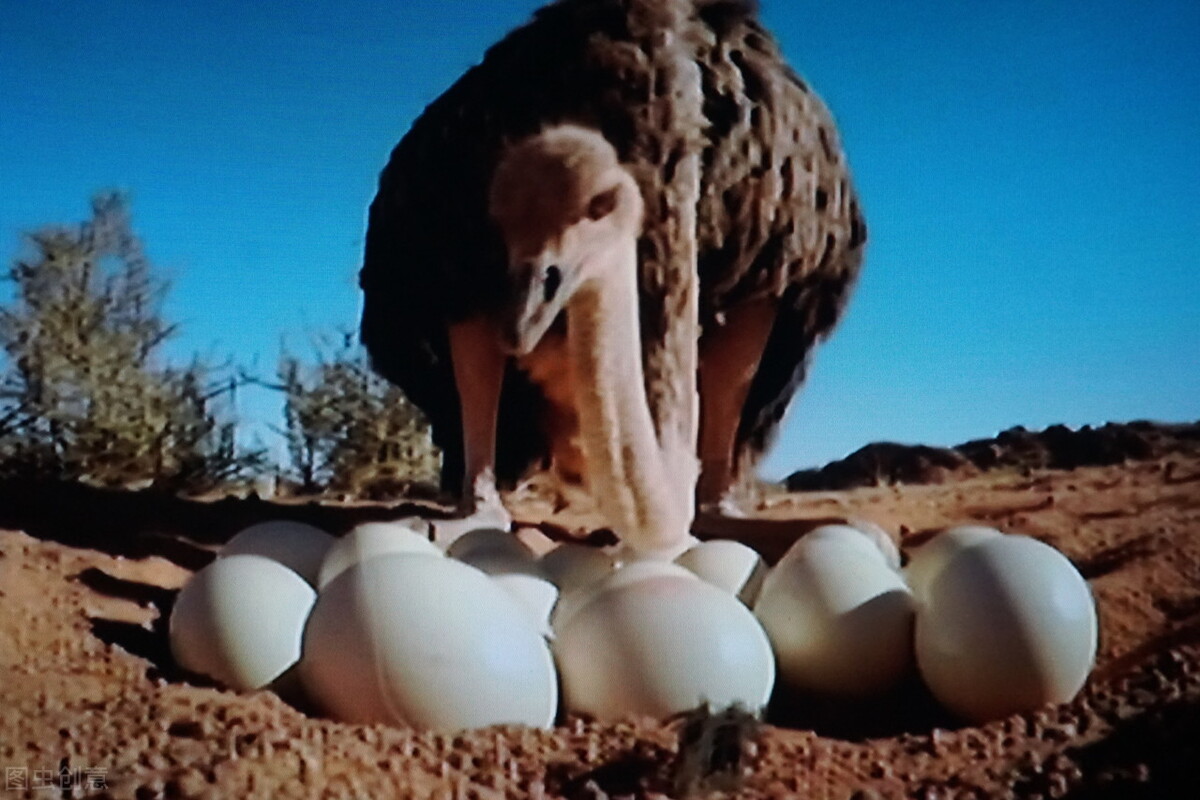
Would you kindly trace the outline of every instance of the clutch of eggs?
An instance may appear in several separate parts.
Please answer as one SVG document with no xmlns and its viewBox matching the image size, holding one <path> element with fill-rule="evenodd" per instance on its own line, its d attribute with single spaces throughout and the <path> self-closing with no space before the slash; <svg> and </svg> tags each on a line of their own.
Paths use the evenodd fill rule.
<svg viewBox="0 0 1200 800">
<path fill-rule="evenodd" d="M 766 577 L 754 609 L 770 636 L 783 680 L 796 688 L 835 695 L 862 696 L 881 693 L 897 685 L 914 664 L 936 700 L 966 720 L 980 722 L 1071 700 L 1082 687 L 1093 664 L 1098 640 L 1095 604 L 1085 580 L 1066 557 L 1052 547 L 1027 536 L 1009 535 L 985 526 L 960 526 L 946 530 L 915 550 L 905 570 L 899 571 L 894 547 L 879 531 L 849 526 L 822 526 L 798 540 Z"/>
<path fill-rule="evenodd" d="M 762 709 L 774 684 L 774 657 L 763 629 L 742 601 L 755 593 L 765 570 L 757 554 L 739 544 L 710 542 L 691 551 L 680 563 L 641 561 L 619 566 L 606 553 L 568 544 L 539 560 L 508 532 L 481 530 L 460 538 L 444 555 L 419 533 L 394 523 L 365 523 L 337 540 L 309 526 L 280 522 L 254 526 L 230 540 L 235 545 L 193 578 L 181 593 L 171 621 L 173 651 L 179 664 L 241 690 L 272 686 L 281 674 L 297 672 L 310 699 L 337 719 L 364 723 L 389 722 L 447 731 L 504 723 L 549 726 L 557 713 L 559 670 L 569 708 L 607 718 L 633 713 L 667 715 L 708 703 Z M 553 654 L 547 641 L 549 612 L 556 605 Z"/>
<path fill-rule="evenodd" d="M 298 674 L 309 697 L 335 717 L 351 721 L 403 723 L 444 731 L 503 723 L 549 726 L 557 713 L 559 679 L 567 709 L 606 718 L 635 714 L 666 716 L 706 703 L 762 710 L 777 676 L 794 688 L 860 698 L 889 690 L 916 665 L 937 700 L 967 720 L 981 721 L 1073 698 L 1090 672 L 1096 649 L 1096 610 L 1086 583 L 1065 557 L 1042 542 L 975 525 L 950 529 L 916 550 L 902 572 L 893 542 L 877 527 L 826 525 L 802 537 L 770 571 L 752 549 L 732 541 L 699 543 L 672 562 L 639 559 L 622 565 L 603 550 L 563 543 L 540 559 L 508 532 L 481 529 L 460 538 L 445 556 L 422 534 L 399 523 L 365 523 L 338 539 L 303 523 L 276 521 L 247 527 L 180 591 L 169 624 L 170 649 L 180 666 L 242 691 L 268 687 L 282 692 Z"/>
<path fill-rule="evenodd" d="M 279 687 L 282 676 L 298 674 L 306 695 L 333 716 L 347 721 L 407 724 L 447 732 L 495 724 L 551 725 L 558 707 L 558 676 L 543 632 L 555 589 L 548 581 L 521 574 L 511 586 L 469 564 L 446 557 L 420 534 L 396 523 L 368 523 L 337 539 L 308 525 L 280 521 L 253 526 L 235 536 L 214 562 L 195 574 L 179 593 L 169 623 L 170 648 L 178 665 L 239 690 Z"/>
<path fill-rule="evenodd" d="M 316 597 L 315 587 L 322 560 L 335 539 L 324 531 L 302 523 L 280 520 L 252 525 L 231 538 L 216 560 L 202 569 L 181 589 L 174 604 L 168 626 L 169 647 L 176 662 L 186 670 L 212 678 L 234 689 L 249 690 L 271 686 L 288 672 L 299 659 L 304 626 Z"/>
<path fill-rule="evenodd" d="M 311 697 L 331 715 L 346 721 L 395 723 L 448 732 L 497 724 L 520 724 L 545 728 L 553 722 L 557 707 L 557 676 L 547 643 L 520 603 L 479 569 L 439 554 L 382 554 L 350 566 L 326 585 L 318 596 L 305 632 L 300 676 Z"/>
</svg>

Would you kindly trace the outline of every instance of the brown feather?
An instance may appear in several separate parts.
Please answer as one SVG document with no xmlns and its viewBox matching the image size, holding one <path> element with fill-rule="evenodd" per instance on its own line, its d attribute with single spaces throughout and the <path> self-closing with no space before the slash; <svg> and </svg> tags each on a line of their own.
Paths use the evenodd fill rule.
<svg viewBox="0 0 1200 800">
<path fill-rule="evenodd" d="M 377 368 L 427 412 L 446 455 L 443 474 L 450 489 L 461 471 L 460 421 L 445 333 L 447 323 L 504 305 L 504 248 L 486 213 L 487 186 L 504 144 L 564 121 L 600 129 L 638 180 L 647 208 L 646 230 L 638 246 L 647 398 L 654 411 L 673 407 L 670 360 L 678 351 L 676 318 L 688 309 L 688 251 L 695 242 L 701 327 L 735 304 L 762 297 L 779 298 L 779 313 L 742 417 L 737 446 L 741 462 L 754 462 L 769 441 L 801 381 L 811 348 L 835 325 L 861 264 L 865 227 L 831 117 L 823 104 L 782 60 L 776 43 L 753 16 L 754 4 L 729 0 L 562 0 L 538 11 L 530 23 L 513 31 L 426 109 L 393 151 L 371 208 L 361 283 L 365 294 L 361 336 Z M 508 374 L 500 411 L 497 473 L 510 481 L 547 454 L 548 443 L 538 424 L 541 395 L 515 368 Z"/>
</svg>

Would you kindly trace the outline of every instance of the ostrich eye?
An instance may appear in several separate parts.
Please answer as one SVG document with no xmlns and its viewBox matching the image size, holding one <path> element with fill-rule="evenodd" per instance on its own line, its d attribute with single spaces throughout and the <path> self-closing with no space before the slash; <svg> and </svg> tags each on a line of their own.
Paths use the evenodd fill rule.
<svg viewBox="0 0 1200 800">
<path fill-rule="evenodd" d="M 594 221 L 602 219 L 614 210 L 617 202 L 617 197 L 618 187 L 615 186 L 594 196 L 589 202 L 587 210 L 587 214 L 588 218 Z"/>
<path fill-rule="evenodd" d="M 549 266 L 546 270 L 543 288 L 544 301 L 548 303 L 552 301 L 561 285 L 562 279 L 561 270 L 556 266 Z"/>
</svg>

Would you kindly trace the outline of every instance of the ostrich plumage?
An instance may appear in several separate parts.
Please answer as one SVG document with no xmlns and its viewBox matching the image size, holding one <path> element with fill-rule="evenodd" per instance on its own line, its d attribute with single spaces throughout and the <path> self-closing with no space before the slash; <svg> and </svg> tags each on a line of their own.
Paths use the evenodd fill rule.
<svg viewBox="0 0 1200 800">
<path fill-rule="evenodd" d="M 664 379 L 672 351 L 672 319 L 687 306 L 687 269 L 698 277 L 699 325 L 705 333 L 720 327 L 733 309 L 764 297 L 774 300 L 774 319 L 740 415 L 733 452 L 742 469 L 756 462 L 771 440 L 804 375 L 813 346 L 834 328 L 861 266 L 866 229 L 832 119 L 824 104 L 784 62 L 775 41 L 756 18 L 754 4 L 743 0 L 561 0 L 536 12 L 531 22 L 511 32 L 422 113 L 392 152 L 370 210 L 361 286 L 365 295 L 360 335 L 378 372 L 399 386 L 427 414 L 444 457 L 443 483 L 452 489 L 463 476 L 461 409 L 451 365 L 447 326 L 477 314 L 502 314 L 507 296 L 504 244 L 487 214 L 488 183 L 505 147 L 550 125 L 567 122 L 599 130 L 612 145 L 641 188 L 647 212 L 638 251 L 645 390 L 656 424 L 673 399 Z M 513 480 L 548 454 L 540 389 L 513 365 L 506 372 L 498 416 L 496 471 L 500 480 Z"/>
</svg>

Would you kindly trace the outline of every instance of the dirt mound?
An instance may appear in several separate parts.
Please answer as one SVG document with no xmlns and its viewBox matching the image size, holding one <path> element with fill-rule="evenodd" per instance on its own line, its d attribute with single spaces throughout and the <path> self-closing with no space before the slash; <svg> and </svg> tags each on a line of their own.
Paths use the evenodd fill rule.
<svg viewBox="0 0 1200 800">
<path fill-rule="evenodd" d="M 1086 576 L 1098 603 L 1101 635 L 1096 671 L 1075 701 L 978 726 L 966 725 L 940 712 L 915 681 L 880 699 L 853 706 L 812 697 L 776 697 L 761 728 L 735 718 L 634 719 L 610 724 L 569 717 L 548 731 L 496 727 L 450 737 L 394 727 L 339 724 L 260 692 L 234 693 L 178 672 L 167 651 L 164 623 L 179 587 L 238 526 L 274 515 L 306 519 L 340 532 L 359 519 L 393 516 L 409 507 L 278 505 L 256 500 L 190 501 L 139 494 L 0 487 L 0 523 L 24 530 L 0 533 L 0 758 L 13 796 L 172 797 L 705 797 L 927 798 L 1179 798 L 1200 796 L 1200 581 L 1200 459 L 1186 426 L 1174 435 L 1125 425 L 1156 450 L 1136 461 L 1124 444 L 1120 463 L 1072 469 L 1029 467 L 1027 472 L 979 467 L 956 447 L 972 468 L 947 469 L 940 484 L 774 495 L 734 532 L 775 557 L 818 521 L 856 516 L 881 522 L 909 549 L 940 527 L 969 519 L 1036 536 L 1063 551 Z M 537 517 L 534 503 L 517 515 Z"/>
<path fill-rule="evenodd" d="M 1172 424 L 1136 421 L 1128 423 L 1109 423 L 1099 427 L 1084 426 L 1076 430 L 1057 424 L 1035 433 L 1019 426 L 1003 431 L 994 438 L 974 440 L 950 448 L 884 443 L 869 444 L 841 460 L 817 469 L 797 471 L 783 481 L 790 491 L 840 490 L 867 486 L 942 483 L 948 480 L 972 477 L 984 471 L 1010 469 L 1025 473 L 1037 469 L 1067 470 L 1087 466 L 1107 466 L 1134 460 L 1156 459 L 1176 454 L 1200 454 L 1200 423 Z"/>
<path fill-rule="evenodd" d="M 861 448 L 840 461 L 833 462 L 821 468 L 795 472 L 783 481 L 789 491 L 807 491 L 840 490 L 860 487 L 905 484 L 943 483 L 949 480 L 974 476 L 980 472 L 969 459 L 955 449 L 893 443 L 874 443 Z"/>
</svg>

